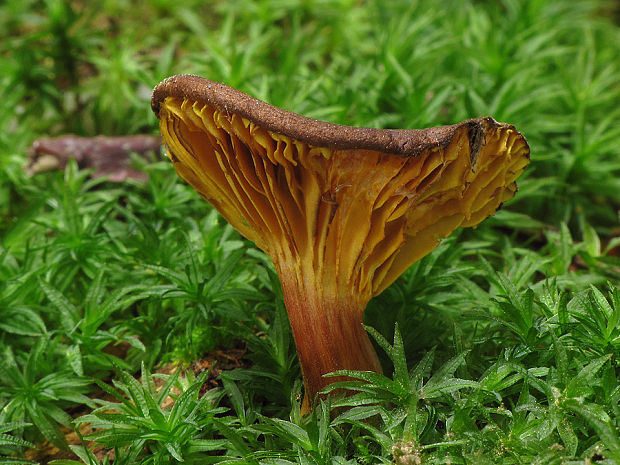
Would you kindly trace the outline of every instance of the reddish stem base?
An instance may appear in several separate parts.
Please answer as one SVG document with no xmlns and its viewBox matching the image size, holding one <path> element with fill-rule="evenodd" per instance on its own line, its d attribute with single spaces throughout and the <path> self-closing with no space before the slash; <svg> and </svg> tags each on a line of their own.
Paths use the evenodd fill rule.
<svg viewBox="0 0 620 465">
<path fill-rule="evenodd" d="M 363 326 L 363 312 L 367 302 L 361 302 L 352 297 L 342 298 L 324 295 L 320 290 L 302 291 L 297 281 L 291 282 L 282 279 L 284 299 L 296 345 L 303 376 L 305 391 L 301 414 L 309 413 L 316 394 L 329 384 L 346 379 L 345 377 L 334 377 L 324 378 L 323 375 L 338 370 L 350 370 L 382 372 L 378 358 L 366 331 Z"/>
</svg>

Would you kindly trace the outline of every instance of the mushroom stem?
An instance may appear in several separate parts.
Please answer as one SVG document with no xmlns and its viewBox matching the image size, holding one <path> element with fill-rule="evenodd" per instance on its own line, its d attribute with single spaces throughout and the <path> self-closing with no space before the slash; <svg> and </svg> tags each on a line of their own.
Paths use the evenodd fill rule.
<svg viewBox="0 0 620 465">
<path fill-rule="evenodd" d="M 284 272 L 277 266 L 281 281 L 285 305 L 287 310 L 296 346 L 303 377 L 305 392 L 301 412 L 305 414 L 310 412 L 316 395 L 325 387 L 334 382 L 346 380 L 345 376 L 325 378 L 323 375 L 339 370 L 373 371 L 382 374 L 382 369 L 374 348 L 363 326 L 363 315 L 368 299 L 340 294 L 329 285 L 304 286 L 304 280 L 290 273 Z"/>
</svg>

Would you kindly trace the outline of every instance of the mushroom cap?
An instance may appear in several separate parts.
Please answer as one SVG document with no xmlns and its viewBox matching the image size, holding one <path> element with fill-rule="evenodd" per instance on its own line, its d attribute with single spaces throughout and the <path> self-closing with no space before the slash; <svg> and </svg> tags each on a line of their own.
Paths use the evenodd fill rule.
<svg viewBox="0 0 620 465">
<path fill-rule="evenodd" d="M 514 130 L 514 126 L 497 122 L 491 117 L 472 119 L 457 124 L 423 129 L 380 129 L 339 125 L 303 116 L 274 106 L 250 96 L 230 86 L 193 75 L 176 75 L 166 79 L 156 86 L 152 95 L 151 106 L 155 114 L 159 116 L 161 104 L 165 99 L 170 97 L 189 100 L 210 106 L 227 114 L 236 114 L 271 132 L 285 135 L 293 139 L 313 146 L 339 150 L 354 149 L 362 149 L 403 156 L 415 156 L 433 147 L 443 147 L 451 140 L 458 129 L 464 127 L 472 133 L 472 140 L 480 142 L 483 125 L 496 125 Z"/>
<path fill-rule="evenodd" d="M 171 159 L 178 173 L 208 201 L 214 205 L 232 225 L 270 255 L 280 274 L 295 275 L 301 286 L 318 285 L 307 276 L 320 274 L 320 284 L 330 296 L 357 293 L 367 299 L 383 290 L 414 262 L 425 255 L 457 227 L 476 225 L 494 212 L 517 191 L 515 181 L 529 161 L 529 148 L 525 139 L 511 124 L 499 123 L 490 117 L 471 119 L 454 125 L 424 129 L 378 129 L 343 126 L 305 117 L 270 105 L 223 84 L 192 75 L 178 75 L 162 81 L 153 91 L 152 109 L 160 119 L 160 128 Z"/>
</svg>

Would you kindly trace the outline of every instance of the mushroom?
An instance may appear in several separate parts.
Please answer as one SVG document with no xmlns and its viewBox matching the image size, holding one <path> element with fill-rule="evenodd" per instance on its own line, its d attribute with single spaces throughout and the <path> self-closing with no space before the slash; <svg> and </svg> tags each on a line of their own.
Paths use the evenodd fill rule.
<svg viewBox="0 0 620 465">
<path fill-rule="evenodd" d="M 339 378 L 323 378 L 325 374 L 341 369 L 381 372 L 379 360 L 363 326 L 363 312 L 370 298 L 382 292 L 411 265 L 431 251 L 457 227 L 476 226 L 516 194 L 515 181 L 529 162 L 529 148 L 525 139 L 513 126 L 485 117 L 437 128 L 400 130 L 348 127 L 315 120 L 267 104 L 226 85 L 188 74 L 167 78 L 154 89 L 151 107 L 160 120 L 160 129 L 169 156 L 178 174 L 223 215 L 240 233 L 253 242 L 271 258 L 279 276 L 302 371 L 305 390 L 302 411 L 307 414 L 317 393 Z"/>
</svg>

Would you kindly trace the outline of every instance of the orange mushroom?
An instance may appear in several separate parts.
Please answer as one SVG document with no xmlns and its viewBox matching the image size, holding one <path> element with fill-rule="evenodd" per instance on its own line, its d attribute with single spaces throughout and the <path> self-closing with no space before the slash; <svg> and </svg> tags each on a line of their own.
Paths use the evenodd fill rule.
<svg viewBox="0 0 620 465">
<path fill-rule="evenodd" d="M 267 253 L 278 271 L 302 370 L 305 392 L 302 410 L 307 413 L 317 392 L 339 378 L 323 378 L 324 374 L 340 369 L 382 371 L 379 361 L 363 325 L 363 313 L 369 299 L 386 289 L 404 270 L 431 251 L 457 227 L 476 226 L 516 194 L 515 181 L 529 162 L 529 148 L 525 139 L 513 126 L 485 117 L 437 128 L 400 130 L 347 127 L 307 118 L 269 105 L 228 86 L 189 74 L 166 79 L 153 90 L 152 108 L 160 120 L 160 130 L 177 173 L 220 212 L 238 231 Z"/>
</svg>

